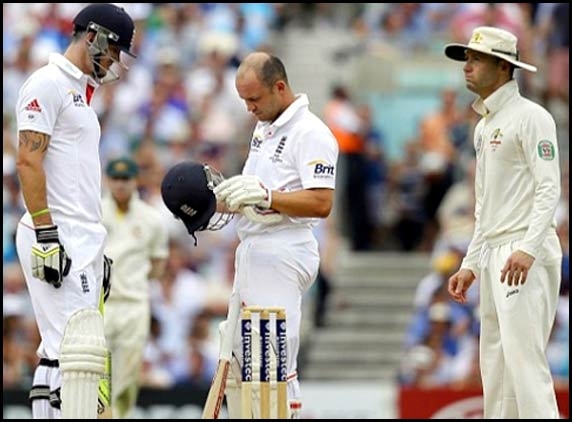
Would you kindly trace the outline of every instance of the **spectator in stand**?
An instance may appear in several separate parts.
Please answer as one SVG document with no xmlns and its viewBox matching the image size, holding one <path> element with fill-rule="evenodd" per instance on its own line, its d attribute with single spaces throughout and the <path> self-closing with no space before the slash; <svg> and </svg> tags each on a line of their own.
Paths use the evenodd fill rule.
<svg viewBox="0 0 572 422">
<path fill-rule="evenodd" d="M 337 85 L 332 90 L 331 97 L 324 109 L 324 121 L 330 129 L 338 142 L 339 150 L 340 205 L 341 221 L 342 227 L 347 229 L 351 249 L 357 251 L 371 250 L 372 242 L 372 223 L 369 218 L 370 214 L 367 199 L 367 170 L 362 121 L 346 87 L 342 85 Z"/>
</svg>

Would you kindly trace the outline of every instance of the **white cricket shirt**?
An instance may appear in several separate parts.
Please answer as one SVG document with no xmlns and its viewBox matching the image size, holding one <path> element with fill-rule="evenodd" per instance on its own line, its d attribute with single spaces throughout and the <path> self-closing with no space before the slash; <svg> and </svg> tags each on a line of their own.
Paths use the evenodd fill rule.
<svg viewBox="0 0 572 422">
<path fill-rule="evenodd" d="M 335 178 L 338 153 L 338 144 L 330 129 L 314 114 L 309 109 L 309 101 L 307 95 L 299 93 L 294 101 L 275 122 L 258 122 L 252 136 L 249 153 L 241 174 L 258 176 L 265 185 L 272 190 L 286 192 L 314 188 L 335 188 Z M 310 231 L 319 219 L 312 218 L 286 217 L 280 224 L 268 225 L 253 222 L 242 216 L 236 223 L 238 236 L 242 239 L 249 234 L 257 234 L 265 232 L 276 232 L 290 228 L 306 228 Z"/>
<path fill-rule="evenodd" d="M 474 138 L 477 160 L 475 187 L 476 201 L 476 225 L 475 232 L 462 266 L 476 271 L 483 241 L 495 241 L 505 236 L 522 233 L 523 239 L 519 249 L 536 257 L 547 234 L 556 226 L 555 213 L 560 195 L 560 166 L 555 122 L 549 112 L 539 105 L 521 96 L 516 81 L 510 81 L 484 100 L 477 99 L 472 106 L 482 117 L 475 129 Z"/>
</svg>

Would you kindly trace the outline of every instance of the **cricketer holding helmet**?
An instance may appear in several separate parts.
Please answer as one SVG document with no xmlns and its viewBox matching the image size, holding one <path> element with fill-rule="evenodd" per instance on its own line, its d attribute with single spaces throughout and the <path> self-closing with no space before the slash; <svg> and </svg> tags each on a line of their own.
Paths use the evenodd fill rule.
<svg viewBox="0 0 572 422">
<path fill-rule="evenodd" d="M 520 61 L 516 36 L 504 30 L 492 27 L 479 27 L 474 30 L 468 45 L 450 44 L 445 47 L 445 54 L 451 59 L 465 62 L 463 69 L 467 88 L 479 96 L 473 104 L 474 110 L 482 116 L 474 131 L 474 142 L 477 161 L 475 183 L 476 206 L 475 210 L 476 222 L 473 237 L 459 271 L 450 277 L 448 289 L 454 300 L 465 303 L 468 289 L 476 277 L 480 276 L 480 365 L 484 395 L 484 419 L 558 419 L 559 415 L 546 350 L 556 313 L 561 275 L 562 250 L 556 231 L 555 213 L 560 195 L 560 168 L 555 121 L 546 109 L 520 95 L 517 83 L 513 78 L 515 67 L 536 72 L 535 66 Z"/>
<path fill-rule="evenodd" d="M 103 282 L 105 229 L 102 223 L 101 194 L 101 166 L 99 156 L 100 125 L 90 103 L 94 91 L 98 84 L 117 79 L 119 73 L 111 66 L 121 66 L 120 53 L 129 54 L 134 34 L 134 23 L 126 11 L 112 4 L 92 4 L 82 9 L 74 19 L 72 39 L 64 54 L 52 53 L 48 64 L 37 70 L 26 80 L 19 92 L 16 108 L 18 135 L 17 170 L 27 211 L 21 219 L 17 229 L 16 241 L 18 256 L 26 278 L 41 338 L 38 351 L 40 362 L 36 369 L 31 394 L 33 418 L 64 418 L 93 419 L 97 418 L 98 382 L 104 372 L 105 346 L 103 322 L 98 306 Z"/>
<path fill-rule="evenodd" d="M 236 225 L 240 243 L 236 251 L 234 285 L 231 300 L 244 305 L 277 306 L 285 308 L 287 318 L 288 396 L 292 418 L 299 417 L 301 402 L 299 383 L 296 376 L 300 329 L 302 296 L 315 280 L 319 265 L 318 244 L 312 230 L 318 220 L 329 215 L 333 205 L 338 148 L 336 140 L 326 125 L 310 111 L 308 97 L 304 94 L 294 94 L 291 90 L 283 63 L 277 57 L 261 52 L 255 52 L 246 57 L 237 70 L 236 87 L 240 97 L 245 101 L 248 111 L 254 114 L 258 120 L 251 139 L 249 153 L 241 174 L 224 181 L 213 189 L 218 201 L 232 211 L 240 211 L 251 205 L 262 215 L 274 213 L 283 217 L 277 223 L 265 224 L 242 214 L 237 217 Z M 227 401 L 230 418 L 240 418 L 240 393 L 227 385 Z M 237 323 L 233 353 L 241 361 L 240 328 Z M 234 378 L 240 379 L 240 375 L 233 371 Z"/>
</svg>

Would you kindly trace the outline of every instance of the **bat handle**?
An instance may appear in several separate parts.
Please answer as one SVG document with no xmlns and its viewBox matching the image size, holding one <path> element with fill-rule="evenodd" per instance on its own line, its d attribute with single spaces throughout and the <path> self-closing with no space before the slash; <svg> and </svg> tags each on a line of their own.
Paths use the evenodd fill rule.
<svg viewBox="0 0 572 422">
<path fill-rule="evenodd" d="M 225 327 L 222 331 L 221 347 L 219 353 L 219 361 L 215 375 L 211 384 L 203 411 L 202 419 L 217 419 L 222 405 L 228 372 L 230 367 L 230 362 L 232 355 L 232 351 L 234 338 L 239 316 L 240 306 L 237 293 L 232 295 L 230 301 Z"/>
</svg>

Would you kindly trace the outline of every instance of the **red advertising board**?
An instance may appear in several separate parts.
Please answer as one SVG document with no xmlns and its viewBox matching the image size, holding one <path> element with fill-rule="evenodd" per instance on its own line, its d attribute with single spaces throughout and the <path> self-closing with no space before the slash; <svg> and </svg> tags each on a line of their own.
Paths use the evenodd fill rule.
<svg viewBox="0 0 572 422">
<path fill-rule="evenodd" d="M 448 388 L 438 388 L 424 389 L 418 388 L 402 387 L 399 392 L 398 408 L 399 419 L 483 419 L 482 389 L 470 389 L 456 390 Z M 569 418 L 569 389 L 557 389 L 556 393 L 561 415 L 565 420 Z"/>
</svg>

